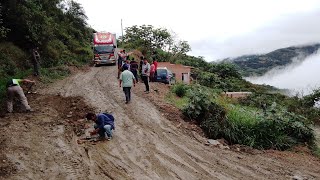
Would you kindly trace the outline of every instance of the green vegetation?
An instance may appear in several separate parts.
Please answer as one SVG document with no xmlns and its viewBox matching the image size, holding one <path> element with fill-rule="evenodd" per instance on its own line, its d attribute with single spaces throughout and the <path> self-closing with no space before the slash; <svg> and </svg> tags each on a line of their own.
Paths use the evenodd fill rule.
<svg viewBox="0 0 320 180">
<path fill-rule="evenodd" d="M 191 119 L 196 120 L 209 138 L 223 138 L 233 144 L 242 144 L 261 149 L 275 149 L 284 150 L 300 143 L 307 143 L 312 145 L 314 140 L 314 133 L 310 126 L 311 122 L 307 120 L 304 116 L 290 112 L 282 105 L 278 105 L 274 102 L 272 106 L 268 106 L 264 112 L 263 109 L 251 106 L 240 105 L 237 101 L 220 96 L 212 90 L 202 86 L 196 85 L 192 85 L 189 89 L 188 93 L 183 97 L 184 101 L 184 105 L 180 104 L 179 106 L 185 115 Z M 176 89 L 175 85 L 172 89 Z"/>
<path fill-rule="evenodd" d="M 0 100 L 2 101 L 5 93 L 5 89 L 4 85 L 7 80 L 11 78 L 24 78 L 31 74 L 32 70 L 32 49 L 38 47 L 41 58 L 40 65 L 40 70 L 41 74 L 40 79 L 44 82 L 51 82 L 53 78 L 60 78 L 68 74 L 67 65 L 71 65 L 78 66 L 89 61 L 92 57 L 91 42 L 92 34 L 94 30 L 88 27 L 86 23 L 86 17 L 82 8 L 79 4 L 73 1 L 56 0 L 46 1 L 31 0 L 25 1 L 12 0 L 0 2 L 0 74 L 1 78 L 0 93 Z"/>
<path fill-rule="evenodd" d="M 312 149 L 313 147 L 312 151 L 313 149 L 313 154 L 316 156 L 320 158 L 320 149 L 317 145 L 313 145 Z"/>
<path fill-rule="evenodd" d="M 188 86 L 182 83 L 179 83 L 175 84 L 175 86 L 173 86 L 172 90 L 178 97 L 182 97 L 186 95 L 187 91 L 189 88 Z"/>
<path fill-rule="evenodd" d="M 167 94 L 165 98 L 166 100 L 167 101 L 180 109 L 181 109 L 187 104 L 188 100 L 188 98 L 186 96 L 182 97 L 177 97 L 176 94 L 175 94 L 171 92 Z"/>
<path fill-rule="evenodd" d="M 40 78 L 43 83 L 48 83 L 53 82 L 53 80 L 57 79 L 61 79 L 65 77 L 70 74 L 70 71 L 68 67 L 66 66 L 57 66 L 59 67 L 47 68 L 41 69 L 41 78 Z"/>
</svg>

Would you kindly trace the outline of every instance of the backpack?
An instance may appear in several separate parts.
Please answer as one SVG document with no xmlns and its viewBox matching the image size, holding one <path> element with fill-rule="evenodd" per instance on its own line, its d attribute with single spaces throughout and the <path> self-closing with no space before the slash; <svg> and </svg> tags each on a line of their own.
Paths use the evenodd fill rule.
<svg viewBox="0 0 320 180">
<path fill-rule="evenodd" d="M 105 115 L 110 119 L 113 121 L 114 121 L 114 119 L 113 115 L 106 113 L 102 113 Z"/>
</svg>

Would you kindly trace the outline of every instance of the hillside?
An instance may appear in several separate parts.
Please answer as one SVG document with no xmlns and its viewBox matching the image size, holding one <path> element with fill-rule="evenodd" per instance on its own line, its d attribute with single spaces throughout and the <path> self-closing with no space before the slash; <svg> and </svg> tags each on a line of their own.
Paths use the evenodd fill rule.
<svg viewBox="0 0 320 180">
<path fill-rule="evenodd" d="M 230 58 L 223 60 L 226 62 L 230 62 L 236 65 L 242 75 L 246 77 L 254 75 L 258 75 L 259 76 L 264 74 L 273 68 L 278 67 L 283 67 L 292 63 L 297 62 L 297 63 L 303 61 L 307 57 L 314 53 L 319 49 L 320 45 L 318 42 L 317 44 L 301 46 L 294 46 L 280 49 L 270 52 L 266 54 L 256 55 L 246 55 L 234 58 Z"/>
</svg>

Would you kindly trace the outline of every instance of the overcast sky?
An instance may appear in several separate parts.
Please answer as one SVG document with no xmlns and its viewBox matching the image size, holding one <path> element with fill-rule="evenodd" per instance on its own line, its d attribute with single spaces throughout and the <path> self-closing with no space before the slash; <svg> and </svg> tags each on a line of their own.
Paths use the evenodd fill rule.
<svg viewBox="0 0 320 180">
<path fill-rule="evenodd" d="M 320 42 L 320 25 L 319 21 L 320 13 L 320 0 L 211 0 L 184 1 L 164 0 L 127 0 L 117 1 L 95 0 L 75 0 L 82 5 L 88 17 L 88 24 L 97 31 L 107 31 L 114 32 L 121 36 L 121 20 L 122 18 L 124 28 L 136 25 L 151 25 L 165 28 L 176 33 L 179 39 L 188 41 L 191 46 L 192 50 L 189 54 L 196 56 L 204 56 L 207 61 L 211 61 L 223 58 L 255 53 L 265 53 L 276 49 L 293 45 L 298 45 L 317 42 Z"/>
</svg>

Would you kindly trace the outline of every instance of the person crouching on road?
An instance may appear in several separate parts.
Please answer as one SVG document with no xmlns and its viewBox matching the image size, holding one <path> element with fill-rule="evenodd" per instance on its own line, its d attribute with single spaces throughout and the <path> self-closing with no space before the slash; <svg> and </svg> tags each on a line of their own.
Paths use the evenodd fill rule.
<svg viewBox="0 0 320 180">
<path fill-rule="evenodd" d="M 18 95 L 19 99 L 24 107 L 25 107 L 26 112 L 31 112 L 33 111 L 29 105 L 26 97 L 24 93 L 22 87 L 21 89 L 20 83 L 33 84 L 31 85 L 35 84 L 35 81 L 30 80 L 26 79 L 12 79 L 8 81 L 6 87 L 7 85 L 7 98 L 8 96 L 7 103 L 7 111 L 8 113 L 12 113 L 13 111 L 13 99 L 15 95 Z"/>
<path fill-rule="evenodd" d="M 105 140 L 106 137 L 107 139 L 107 140 L 111 140 L 112 136 L 112 132 L 115 128 L 114 123 L 114 118 L 109 117 L 108 115 L 103 113 L 97 114 L 95 114 L 90 112 L 86 114 L 86 119 L 91 120 L 95 122 L 94 129 L 95 127 L 95 130 L 90 132 L 90 136 L 91 135 L 99 134 L 99 139 L 101 140 Z M 107 137 L 106 136 L 107 134 Z"/>
<path fill-rule="evenodd" d="M 126 100 L 126 104 L 130 102 L 131 100 L 131 89 L 132 85 L 135 86 L 135 82 L 136 84 L 135 78 L 132 72 L 128 70 L 128 66 L 125 64 L 124 63 L 123 70 L 125 70 L 121 73 L 119 81 L 119 88 L 122 85 Z"/>
</svg>

